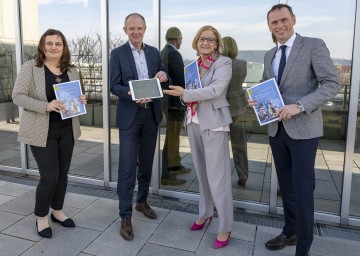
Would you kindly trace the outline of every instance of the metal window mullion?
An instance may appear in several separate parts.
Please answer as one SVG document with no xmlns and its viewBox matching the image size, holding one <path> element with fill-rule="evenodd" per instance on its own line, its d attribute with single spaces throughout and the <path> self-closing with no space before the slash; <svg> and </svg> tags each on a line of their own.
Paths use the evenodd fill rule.
<svg viewBox="0 0 360 256">
<path fill-rule="evenodd" d="M 109 35 L 109 0 L 101 0 L 101 26 L 102 64 L 102 77 L 103 89 L 102 93 L 103 105 L 103 143 L 104 155 L 103 159 L 104 161 L 103 165 L 104 169 L 104 186 L 109 187 L 110 176 L 111 168 L 111 156 L 110 123 L 110 115 L 109 113 L 110 109 L 109 82 Z"/>
<path fill-rule="evenodd" d="M 351 79 L 350 94 L 350 101 L 348 117 L 347 136 L 345 153 L 344 166 L 343 184 L 342 189 L 342 195 L 340 215 L 340 220 L 341 224 L 349 224 L 349 211 L 350 207 L 351 191 L 352 171 L 354 151 L 356 132 L 357 121 L 358 103 L 359 94 L 360 78 L 360 73 L 358 72 L 360 69 L 360 15 L 359 0 L 357 0 L 356 3 L 355 13 L 354 36 L 353 44 L 352 65 Z"/>
<path fill-rule="evenodd" d="M 22 14 L 21 4 L 21 0 L 16 0 L 12 3 L 14 3 L 14 15 L 15 37 L 15 47 L 16 65 L 17 73 L 19 72 L 24 61 L 23 52 L 23 45 L 22 24 L 22 19 L 21 12 Z M 26 170 L 28 166 L 27 148 L 25 144 L 21 143 L 20 144 L 20 148 L 21 164 L 22 174 L 26 174 Z M 21 116 L 23 110 L 20 106 L 19 109 L 19 116 Z"/>
</svg>

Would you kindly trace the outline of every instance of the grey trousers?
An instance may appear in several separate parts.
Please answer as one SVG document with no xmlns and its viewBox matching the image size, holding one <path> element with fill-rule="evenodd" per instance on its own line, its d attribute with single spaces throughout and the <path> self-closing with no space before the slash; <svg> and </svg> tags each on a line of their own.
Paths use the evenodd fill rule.
<svg viewBox="0 0 360 256">
<path fill-rule="evenodd" d="M 228 132 L 216 132 L 209 130 L 201 131 L 198 124 L 192 123 L 188 125 L 188 135 L 192 157 L 199 183 L 199 191 L 200 195 L 199 206 L 199 218 L 204 219 L 213 215 L 214 211 L 214 205 L 216 207 L 219 219 L 219 233 L 231 232 L 233 223 L 233 210 L 232 195 L 231 174 L 230 155 L 228 141 Z"/>
</svg>

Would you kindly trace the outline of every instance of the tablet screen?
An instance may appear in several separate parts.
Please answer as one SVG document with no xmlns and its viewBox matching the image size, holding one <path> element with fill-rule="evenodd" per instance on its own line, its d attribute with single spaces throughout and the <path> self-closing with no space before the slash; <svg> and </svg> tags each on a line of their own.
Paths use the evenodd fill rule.
<svg viewBox="0 0 360 256">
<path fill-rule="evenodd" d="M 163 97 L 163 95 L 160 83 L 158 79 L 154 78 L 155 79 L 151 79 L 137 80 L 129 81 L 129 84 L 132 95 L 132 99 L 135 100 L 149 98 L 158 98 Z"/>
</svg>

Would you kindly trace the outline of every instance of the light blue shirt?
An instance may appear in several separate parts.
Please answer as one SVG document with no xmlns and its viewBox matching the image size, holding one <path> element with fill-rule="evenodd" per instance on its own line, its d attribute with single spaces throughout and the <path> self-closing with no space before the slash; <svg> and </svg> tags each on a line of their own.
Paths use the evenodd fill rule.
<svg viewBox="0 0 360 256">
<path fill-rule="evenodd" d="M 273 73 L 277 82 L 278 79 L 278 73 L 279 65 L 281 57 L 281 51 L 280 47 L 281 45 L 279 42 L 277 46 L 278 47 L 277 51 L 272 62 L 272 67 Z M 286 45 L 287 46 L 285 51 L 286 57 L 286 62 L 287 60 L 289 55 L 295 40 L 296 36 L 295 32 L 284 45 Z"/>
<path fill-rule="evenodd" d="M 129 40 L 129 44 L 133 55 L 139 80 L 148 79 L 149 79 L 149 76 L 147 64 L 144 50 L 145 44 L 142 44 L 142 49 L 141 47 L 140 53 L 136 48 L 136 47 L 132 45 L 130 41 Z"/>
</svg>

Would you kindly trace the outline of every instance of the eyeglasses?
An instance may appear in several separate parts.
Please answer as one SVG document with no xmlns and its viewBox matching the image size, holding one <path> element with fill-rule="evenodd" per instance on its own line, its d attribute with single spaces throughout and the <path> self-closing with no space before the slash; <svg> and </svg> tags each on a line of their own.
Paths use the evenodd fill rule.
<svg viewBox="0 0 360 256">
<path fill-rule="evenodd" d="M 210 37 L 199 37 L 198 42 L 201 42 L 202 43 L 206 41 L 211 44 L 211 43 L 215 43 L 217 41 L 216 38 Z"/>
<path fill-rule="evenodd" d="M 49 41 L 45 43 L 46 46 L 51 47 L 54 45 L 57 47 L 59 47 L 63 46 L 63 44 L 59 42 L 53 43 L 54 42 L 49 42 Z"/>
</svg>

